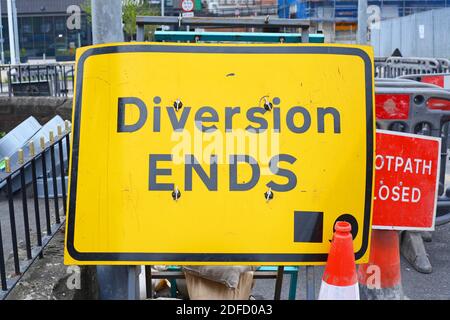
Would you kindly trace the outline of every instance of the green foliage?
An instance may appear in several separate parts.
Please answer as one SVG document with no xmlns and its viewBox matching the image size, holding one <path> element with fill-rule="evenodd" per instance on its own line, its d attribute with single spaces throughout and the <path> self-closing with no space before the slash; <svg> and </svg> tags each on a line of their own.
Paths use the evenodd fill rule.
<svg viewBox="0 0 450 320">
<path fill-rule="evenodd" d="M 133 40 L 136 33 L 136 16 L 140 15 L 149 16 L 159 16 L 159 6 L 152 5 L 147 1 L 142 0 L 138 1 L 134 0 L 122 0 L 122 18 L 124 26 L 124 31 L 129 40 Z M 93 22 L 92 21 L 92 13 L 91 0 L 86 0 L 81 6 L 82 10 L 87 14 L 89 23 Z M 156 27 L 154 26 L 145 26 L 145 32 L 147 40 L 152 40 L 153 34 Z"/>
<path fill-rule="evenodd" d="M 0 139 L 4 137 L 6 134 L 6 132 L 4 132 L 0 131 Z"/>
<path fill-rule="evenodd" d="M 92 22 L 92 15 L 91 0 L 85 0 L 85 2 L 80 5 L 81 9 L 85 12 L 86 12 L 87 18 L 88 23 L 91 24 Z"/>
<path fill-rule="evenodd" d="M 122 9 L 123 13 L 124 30 L 126 35 L 132 40 L 136 32 L 136 16 L 140 15 L 145 16 L 152 16 L 159 15 L 159 11 L 158 8 L 145 1 L 136 1 L 124 0 Z M 155 27 L 146 26 L 145 33 L 147 35 L 154 31 Z"/>
</svg>

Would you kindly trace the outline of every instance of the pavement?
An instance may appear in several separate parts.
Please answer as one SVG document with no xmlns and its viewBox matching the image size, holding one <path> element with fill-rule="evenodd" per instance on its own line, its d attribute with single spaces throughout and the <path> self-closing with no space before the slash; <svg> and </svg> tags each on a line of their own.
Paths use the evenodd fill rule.
<svg viewBox="0 0 450 320">
<path fill-rule="evenodd" d="M 44 251 L 44 258 L 36 261 L 13 290 L 8 299 L 20 299 L 47 300 L 51 299 L 64 300 L 78 299 L 91 293 L 92 288 L 84 288 L 89 292 L 70 289 L 66 285 L 69 274 L 63 263 L 64 233 L 63 229 L 54 236 Z M 433 241 L 425 244 L 434 271 L 430 274 L 422 274 L 414 270 L 405 259 L 401 259 L 403 289 L 407 299 L 416 300 L 450 300 L 450 278 L 448 274 L 450 263 L 450 224 L 438 226 L 433 234 Z M 252 294 L 257 300 L 273 300 L 275 285 L 275 280 L 257 279 Z M 296 293 L 296 300 L 306 300 L 306 284 L 305 267 L 300 267 Z M 317 298 L 320 288 L 320 284 L 324 267 L 313 267 L 315 276 L 315 295 Z M 289 289 L 289 276 L 285 275 L 283 282 L 281 300 L 287 300 Z M 96 285 L 90 281 L 88 285 Z"/>
<path fill-rule="evenodd" d="M 425 246 L 434 271 L 430 274 L 423 274 L 419 273 L 412 268 L 406 260 L 402 258 L 402 281 L 405 293 L 408 298 L 420 300 L 441 299 L 450 299 L 450 224 L 436 227 L 436 231 L 432 233 L 433 237 L 432 242 L 425 242 Z"/>
</svg>

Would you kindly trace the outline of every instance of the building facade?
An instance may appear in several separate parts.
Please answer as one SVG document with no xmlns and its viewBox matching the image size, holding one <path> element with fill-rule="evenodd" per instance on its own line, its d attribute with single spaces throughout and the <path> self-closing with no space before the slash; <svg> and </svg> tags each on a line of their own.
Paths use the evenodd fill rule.
<svg viewBox="0 0 450 320">
<path fill-rule="evenodd" d="M 30 59 L 55 59 L 59 61 L 66 60 L 73 60 L 76 48 L 82 46 L 88 45 L 92 43 L 92 34 L 91 27 L 86 14 L 82 9 L 82 5 L 86 0 L 16 0 L 17 15 L 18 19 L 19 43 L 21 62 L 24 62 Z M 1 0 L 2 23 L 3 43 L 4 53 L 6 62 L 9 62 L 9 32 L 7 10 L 7 0 Z M 73 20 L 79 17 L 80 21 Z"/>
<path fill-rule="evenodd" d="M 231 17 L 244 16 L 277 15 L 278 5 L 276 0 L 194 0 L 194 16 L 226 16 Z M 165 5 L 166 9 L 165 11 L 166 15 L 173 15 L 178 16 L 182 11 L 182 0 L 165 0 Z"/>
<path fill-rule="evenodd" d="M 309 19 L 318 29 L 322 29 L 326 36 L 326 41 L 354 42 L 356 38 L 357 22 L 357 14 L 358 0 L 278 0 L 278 16 L 284 18 L 288 18 Z M 441 8 L 450 7 L 450 0 L 368 0 L 368 15 L 381 20 L 405 16 L 424 11 Z"/>
<path fill-rule="evenodd" d="M 286 18 L 302 18 L 316 20 L 326 20 L 331 19 L 340 22 L 352 22 L 356 23 L 357 19 L 357 12 L 358 0 L 278 0 L 279 16 Z M 450 6 L 450 0 L 368 0 L 368 6 L 374 5 L 380 8 L 380 12 L 383 18 L 395 18 L 433 9 L 442 8 Z"/>
</svg>

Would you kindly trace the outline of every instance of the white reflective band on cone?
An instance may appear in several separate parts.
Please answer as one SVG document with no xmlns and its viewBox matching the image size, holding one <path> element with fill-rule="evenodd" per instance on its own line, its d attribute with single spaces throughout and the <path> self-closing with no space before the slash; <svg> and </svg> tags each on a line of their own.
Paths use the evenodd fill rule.
<svg viewBox="0 0 450 320">
<path fill-rule="evenodd" d="M 360 300 L 358 282 L 350 286 L 337 286 L 331 285 L 322 280 L 322 282 L 319 294 L 318 300 Z"/>
</svg>

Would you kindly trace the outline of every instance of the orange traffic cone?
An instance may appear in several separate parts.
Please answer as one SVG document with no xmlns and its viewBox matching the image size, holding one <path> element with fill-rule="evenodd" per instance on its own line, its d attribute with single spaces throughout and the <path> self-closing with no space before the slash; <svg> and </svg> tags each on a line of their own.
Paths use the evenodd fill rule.
<svg viewBox="0 0 450 320">
<path fill-rule="evenodd" d="M 399 238 L 398 231 L 388 230 L 372 230 L 371 250 L 368 264 L 359 265 L 358 276 L 362 298 L 369 300 L 400 300 L 404 298 L 401 282 L 399 243 Z"/>
<path fill-rule="evenodd" d="M 319 294 L 319 300 L 359 300 L 359 293 L 353 247 L 353 244 L 351 232 L 351 226 L 348 222 L 338 221 L 335 225 L 335 230 L 326 266 L 322 280 L 322 282 Z"/>
</svg>

